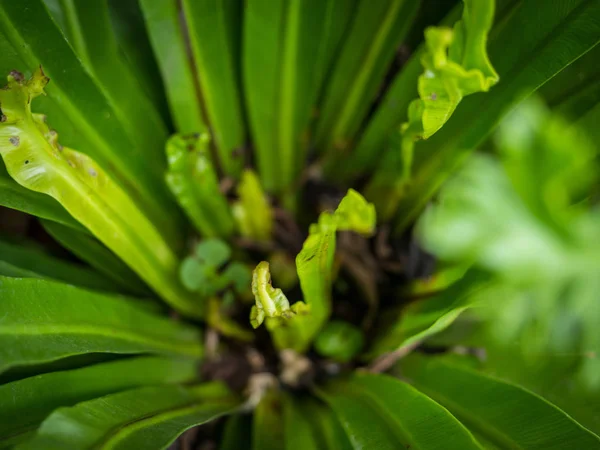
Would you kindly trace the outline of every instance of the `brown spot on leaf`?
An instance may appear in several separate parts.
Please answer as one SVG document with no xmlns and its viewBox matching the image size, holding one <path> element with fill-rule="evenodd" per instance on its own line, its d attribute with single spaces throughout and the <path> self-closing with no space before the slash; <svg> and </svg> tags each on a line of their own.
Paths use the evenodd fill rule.
<svg viewBox="0 0 600 450">
<path fill-rule="evenodd" d="M 13 136 L 9 138 L 9 142 L 16 147 L 19 146 L 20 142 L 20 138 L 17 136 Z"/>
<path fill-rule="evenodd" d="M 435 101 L 436 99 L 437 101 L 437 95 L 434 91 L 430 96 L 431 100 Z"/>
<path fill-rule="evenodd" d="M 6 122 L 7 120 L 7 116 L 5 115 L 0 113 L 0 123 Z"/>
<path fill-rule="evenodd" d="M 16 70 L 12 70 L 9 74 L 10 76 L 14 78 L 15 81 L 19 82 L 23 82 L 24 80 L 24 75 L 20 72 Z"/>
</svg>

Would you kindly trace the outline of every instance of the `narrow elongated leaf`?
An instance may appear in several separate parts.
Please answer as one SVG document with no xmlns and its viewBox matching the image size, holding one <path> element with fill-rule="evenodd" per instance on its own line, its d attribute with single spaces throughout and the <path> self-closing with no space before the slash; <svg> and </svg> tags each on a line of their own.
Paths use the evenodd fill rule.
<svg viewBox="0 0 600 450">
<path fill-rule="evenodd" d="M 159 65 L 171 112 L 178 132 L 185 134 L 207 131 L 203 117 L 199 97 L 199 88 L 196 84 L 194 73 L 195 68 L 188 57 L 184 31 L 181 26 L 179 4 L 178 0 L 166 0 L 162 1 L 148 0 L 140 0 L 140 4 L 155 55 Z"/>
<path fill-rule="evenodd" d="M 280 0 L 252 0 L 247 3 L 244 12 L 242 62 L 243 83 L 250 130 L 256 150 L 258 171 L 264 187 L 267 191 L 274 191 L 281 185 L 280 176 L 277 169 L 276 163 L 278 156 L 276 152 L 277 147 L 276 134 L 271 130 L 276 120 L 280 74 L 279 70 L 281 66 L 283 45 L 282 35 L 285 24 L 284 20 L 287 2 Z"/>
<path fill-rule="evenodd" d="M 386 375 L 356 374 L 345 381 L 337 381 L 317 390 L 317 394 L 333 409 L 355 449 L 371 448 L 396 450 L 400 448 L 457 450 L 462 449 L 482 449 L 467 429 L 443 407 L 407 384 Z"/>
<path fill-rule="evenodd" d="M 404 377 L 408 377 L 415 386 L 447 408 L 473 432 L 501 448 L 522 449 L 571 449 L 575 448 L 600 449 L 600 438 L 584 428 L 562 411 L 535 394 L 519 387 L 440 358 L 415 357 L 401 363 L 399 369 Z"/>
<path fill-rule="evenodd" d="M 145 94 L 152 102 L 165 123 L 170 128 L 172 119 L 169 114 L 168 105 L 158 65 L 153 52 L 139 1 L 132 1 L 108 0 L 109 14 L 113 30 L 117 38 L 117 42 L 124 61 L 139 83 Z"/>
<path fill-rule="evenodd" d="M 11 178 L 6 169 L 3 162 L 0 162 L 0 205 L 42 218 L 62 224 L 70 228 L 85 232 L 85 229 L 75 220 L 66 211 L 57 201 L 50 197 L 27 189 L 21 186 Z"/>
<path fill-rule="evenodd" d="M 254 0 L 249 2 L 245 20 L 246 32 L 244 38 L 244 78 L 249 118 L 256 145 L 259 172 L 267 190 L 286 194 L 300 173 L 309 141 L 308 130 L 312 112 L 322 85 L 325 75 L 352 12 L 352 2 L 333 0 L 301 0 L 270 2 Z"/>
<path fill-rule="evenodd" d="M 235 224 L 226 197 L 220 191 L 218 178 L 210 156 L 209 145 L 210 137 L 206 134 L 188 136 L 176 135 L 170 138 L 166 145 L 169 167 L 166 177 L 171 191 L 198 231 L 205 237 L 228 237 L 233 233 Z"/>
<path fill-rule="evenodd" d="M 571 121 L 575 121 L 584 115 L 600 102 L 600 68 L 597 62 L 600 57 L 600 47 L 598 45 L 567 67 L 541 88 L 539 92 L 553 111 L 560 113 Z"/>
<path fill-rule="evenodd" d="M 0 261 L 2 265 L 0 269 L 0 274 L 13 277 L 30 277 L 52 279 L 91 289 L 109 291 L 119 291 L 117 287 L 108 279 L 91 269 L 56 258 L 32 246 L 26 246 L 25 243 L 13 244 L 0 239 Z"/>
<path fill-rule="evenodd" d="M 331 313 L 331 292 L 332 272 L 335 253 L 337 231 L 352 231 L 367 235 L 373 232 L 376 220 L 374 207 L 355 191 L 350 189 L 334 213 L 325 212 L 320 215 L 318 223 L 311 225 L 309 235 L 296 259 L 296 266 L 305 304 L 295 303 L 292 308 L 296 314 L 283 320 L 277 319 L 267 320 L 267 326 L 270 330 L 276 345 L 280 349 L 291 348 L 299 352 L 306 351 Z"/>
<path fill-rule="evenodd" d="M 193 0 L 183 0 L 182 4 L 197 72 L 202 99 L 219 157 L 221 167 L 225 173 L 234 177 L 239 177 L 244 161 L 243 149 L 245 142 L 245 126 L 241 100 L 239 72 L 240 35 L 242 4 L 235 0 L 219 0 L 207 2 L 200 2 Z"/>
<path fill-rule="evenodd" d="M 292 395 L 287 394 L 283 398 L 283 415 L 285 450 L 297 450 L 314 449 L 316 450 L 321 448 L 318 435 L 314 425 L 304 413 L 300 406 L 300 401 Z"/>
<path fill-rule="evenodd" d="M 408 120 L 408 108 L 411 101 L 418 96 L 418 78 L 422 73 L 421 58 L 426 49 L 424 43 L 413 52 L 409 60 L 392 81 L 373 116 L 369 121 L 352 152 L 343 159 L 338 160 L 338 166 L 334 175 L 339 179 L 350 179 L 362 173 L 367 173 L 379 165 L 382 155 L 390 137 L 397 131 L 400 125 Z M 458 4 L 441 22 L 439 26 L 451 26 L 460 18 L 461 8 Z M 397 163 L 392 167 L 398 167 Z"/>
<path fill-rule="evenodd" d="M 129 268 L 126 264 L 94 237 L 86 232 L 79 232 L 55 222 L 42 219 L 41 223 L 44 229 L 62 246 L 84 261 L 122 288 L 122 292 L 146 296 L 151 295 L 151 291 L 133 270 Z"/>
<path fill-rule="evenodd" d="M 218 384 L 207 384 L 189 388 L 173 386 L 145 387 L 110 395 L 78 404 L 70 408 L 60 408 L 48 417 L 43 423 L 32 439 L 18 446 L 19 450 L 56 450 L 68 448 L 74 450 L 97 449 L 120 449 L 124 450 L 153 448 L 159 450 L 167 448 L 180 434 L 192 427 L 208 422 L 233 410 L 238 402 L 225 387 Z"/>
<path fill-rule="evenodd" d="M 4 75 L 17 68 L 27 76 L 36 68 L 43 64 L 45 72 L 53 79 L 47 90 L 48 97 L 37 102 L 40 110 L 52 117 L 52 123 L 63 134 L 63 144 L 82 149 L 106 170 L 110 170 L 112 176 L 129 194 L 135 197 L 139 206 L 153 221 L 167 239 L 171 239 L 174 246 L 181 244 L 181 234 L 177 222 L 179 213 L 172 203 L 163 178 L 165 163 L 156 153 L 154 158 L 148 157 L 146 148 L 135 145 L 120 122 L 120 115 L 95 79 L 85 68 L 50 16 L 41 0 L 26 0 L 20 1 L 0 0 L 0 55 L 0 74 Z M 138 110 L 135 115 L 143 115 Z"/>
<path fill-rule="evenodd" d="M 366 0 L 361 0 L 359 4 L 342 51 L 336 63 L 328 83 L 316 131 L 316 143 L 319 150 L 325 154 L 331 153 L 344 154 L 351 148 L 352 143 L 385 75 L 386 70 L 393 59 L 394 51 L 409 31 L 412 20 L 419 6 L 419 1 L 394 0 L 375 4 Z"/>
<path fill-rule="evenodd" d="M 195 362 L 191 360 L 175 360 L 158 357 L 138 357 L 124 360 L 98 364 L 79 369 L 46 373 L 0 386 L 0 447 L 10 446 L 24 440 L 46 416 L 58 407 L 67 406 L 108 394 L 140 386 L 157 384 L 187 382 L 195 377 Z"/>
<path fill-rule="evenodd" d="M 237 413 L 228 417 L 222 434 L 219 441 L 219 450 L 250 450 L 252 445 L 252 439 L 251 435 L 252 429 L 252 423 L 251 416 L 248 414 Z"/>
<path fill-rule="evenodd" d="M 385 316 L 385 320 L 391 325 L 381 327 L 370 348 L 367 353 L 367 358 L 372 358 L 393 351 L 402 351 L 449 327 L 465 310 L 473 306 L 475 302 L 479 299 L 478 295 L 489 286 L 489 276 L 478 271 L 467 272 L 464 277 L 434 297 L 421 300 L 402 309 L 395 319 L 391 321 Z"/>
<path fill-rule="evenodd" d="M 201 316 L 202 308 L 195 297 L 184 289 L 177 276 L 178 262 L 175 254 L 154 225 L 135 203 L 95 162 L 85 155 L 58 145 L 56 132 L 50 130 L 40 115 L 32 114 L 30 108 L 31 100 L 42 93 L 48 81 L 40 68 L 29 81 L 25 82 L 10 75 L 8 88 L 0 91 L 0 99 L 5 120 L 0 125 L 0 152 L 10 174 L 19 184 L 32 190 L 50 195 L 60 202 L 67 211 L 117 254 L 166 300 L 176 308 L 189 315 Z"/>
<path fill-rule="evenodd" d="M 14 366 L 38 364 L 73 355 L 97 352 L 120 353 L 153 353 L 170 354 L 198 358 L 202 354 L 199 333 L 194 329 L 151 314 L 121 298 L 104 295 L 51 281 L 34 279 L 20 279 L 0 277 L 0 296 L 2 303 L 3 316 L 0 322 L 0 336 L 2 343 L 0 350 L 0 372 Z"/>
<path fill-rule="evenodd" d="M 503 82 L 484 96 L 474 95 L 464 100 L 444 127 L 431 138 L 416 144 L 413 176 L 409 187 L 403 194 L 397 214 L 397 231 L 408 225 L 445 180 L 471 151 L 489 134 L 500 119 L 516 104 L 533 92 L 567 66 L 596 45 L 600 40 L 600 4 L 593 0 L 566 0 L 559 3 L 552 3 L 541 11 L 533 2 L 521 2 L 503 23 L 490 35 L 489 56 Z"/>
<path fill-rule="evenodd" d="M 282 393 L 273 389 L 266 393 L 257 406 L 253 414 L 252 433 L 252 450 L 280 450 L 285 448 L 285 441 L 283 411 L 282 406 Z"/>
<path fill-rule="evenodd" d="M 98 85 L 108 98 L 129 138 L 137 148 L 143 148 L 146 158 L 154 159 L 158 162 L 162 160 L 162 142 L 166 141 L 167 133 L 165 125 L 153 104 L 141 88 L 141 83 L 129 69 L 124 60 L 111 25 L 107 1 L 91 2 L 84 0 L 60 0 L 65 22 L 64 31 L 79 58 L 94 77 Z"/>
<path fill-rule="evenodd" d="M 314 448 L 325 450 L 351 450 L 352 446 L 345 432 L 331 409 L 315 399 L 309 398 L 301 399 L 297 405 L 306 419 L 312 424 L 312 431 L 315 435 L 317 446 Z"/>
</svg>

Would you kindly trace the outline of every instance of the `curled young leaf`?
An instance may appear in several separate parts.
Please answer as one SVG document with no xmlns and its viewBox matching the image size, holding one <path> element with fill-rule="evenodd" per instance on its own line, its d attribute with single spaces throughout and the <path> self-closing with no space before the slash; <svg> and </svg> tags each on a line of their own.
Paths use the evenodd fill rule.
<svg viewBox="0 0 600 450">
<path fill-rule="evenodd" d="M 296 265 L 301 288 L 306 305 L 300 302 L 291 306 L 297 314 L 289 320 L 281 327 L 273 328 L 273 338 L 277 347 L 281 349 L 290 348 L 303 353 L 309 346 L 327 320 L 331 312 L 331 282 L 336 243 L 336 231 L 340 230 L 357 232 L 366 235 L 373 233 L 376 221 L 376 215 L 374 206 L 366 201 L 357 191 L 350 189 L 334 213 L 325 212 L 320 215 L 318 223 L 311 226 L 309 235 L 296 259 Z"/>
<path fill-rule="evenodd" d="M 250 315 L 250 321 L 253 327 L 256 328 L 261 325 L 265 318 L 276 318 L 281 317 L 287 319 L 294 315 L 287 298 L 279 288 L 273 288 L 271 284 L 271 277 L 269 269 L 269 262 L 263 261 L 258 264 L 254 270 L 252 280 L 252 291 L 255 297 L 256 304 L 252 307 Z"/>
</svg>

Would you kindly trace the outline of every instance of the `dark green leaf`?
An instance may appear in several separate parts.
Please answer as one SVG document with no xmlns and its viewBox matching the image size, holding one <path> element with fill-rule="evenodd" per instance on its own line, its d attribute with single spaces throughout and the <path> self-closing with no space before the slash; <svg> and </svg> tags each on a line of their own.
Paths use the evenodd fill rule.
<svg viewBox="0 0 600 450">
<path fill-rule="evenodd" d="M 189 39 L 198 77 L 197 83 L 200 87 L 202 100 L 220 161 L 220 166 L 227 175 L 239 177 L 244 161 L 243 149 L 245 142 L 245 126 L 241 98 L 241 89 L 239 75 L 239 63 L 242 3 L 236 0 L 219 0 L 207 2 L 192 0 L 183 0 L 182 4 L 189 33 Z"/>
<path fill-rule="evenodd" d="M 447 408 L 473 432 L 501 448 L 514 449 L 572 449 L 577 448 L 600 449 L 600 438 L 584 428 L 562 411 L 533 393 L 522 388 L 491 377 L 442 358 L 415 357 L 403 362 L 399 367 L 402 376 L 408 377 L 415 386 Z"/>
<path fill-rule="evenodd" d="M 256 408 L 253 415 L 252 432 L 252 446 L 253 450 L 280 450 L 285 448 L 284 420 L 283 416 L 282 393 L 272 388 L 265 394 Z"/>
<path fill-rule="evenodd" d="M 194 68 L 188 56 L 186 40 L 180 19 L 179 0 L 140 0 L 140 4 L 155 55 L 159 65 L 171 112 L 178 132 L 185 134 L 202 132 L 207 130 L 203 117 L 199 97 L 199 90 L 194 75 Z"/>
<path fill-rule="evenodd" d="M 157 162 L 162 161 L 162 143 L 166 140 L 167 130 L 158 112 L 141 87 L 142 81 L 136 78 L 127 65 L 120 51 L 118 42 L 111 25 L 107 1 L 60 0 L 61 6 L 64 16 L 64 32 L 86 69 L 90 71 L 96 82 L 113 107 L 121 124 L 135 147 L 144 149 L 145 158 Z M 146 74 L 138 74 L 144 78 Z"/>
<path fill-rule="evenodd" d="M 482 449 L 469 431 L 443 407 L 407 384 L 385 375 L 355 374 L 349 380 L 332 382 L 323 388 L 317 390 L 317 394 L 333 409 L 355 449 L 369 448 L 397 450 L 403 448 L 435 450 L 451 450 Z"/>
<path fill-rule="evenodd" d="M 24 242 L 20 244 L 12 244 L 6 241 L 0 240 L 0 275 L 15 277 L 31 277 L 52 279 L 91 289 L 107 291 L 116 291 L 120 290 L 111 281 L 91 269 L 56 258 Z"/>
<path fill-rule="evenodd" d="M 316 143 L 320 151 L 327 157 L 346 155 L 352 147 L 352 143 L 384 78 L 386 70 L 392 61 L 395 50 L 407 34 L 420 3 L 413 0 L 395 0 L 373 3 L 367 0 L 361 0 L 358 5 L 340 54 L 336 61 L 325 92 L 316 131 Z M 335 173 L 335 165 L 329 167 Z"/>
<path fill-rule="evenodd" d="M 46 373 L 10 383 L 0 386 L 0 447 L 14 445 L 26 438 L 45 417 L 58 407 L 67 406 L 108 394 L 140 386 L 164 383 L 175 383 L 191 381 L 195 376 L 195 362 L 191 360 L 171 360 L 159 357 L 139 357 L 124 360 L 98 364 L 78 369 Z"/>
<path fill-rule="evenodd" d="M 132 270 L 112 252 L 90 234 L 73 230 L 70 228 L 49 220 L 41 220 L 41 223 L 45 230 L 59 243 L 79 258 L 84 261 L 117 284 L 122 288 L 123 292 L 138 295 L 147 296 L 151 295 L 151 291 L 143 282 L 136 273 Z"/>
<path fill-rule="evenodd" d="M 317 448 L 323 450 L 351 450 L 352 446 L 345 432 L 331 409 L 320 402 L 313 398 L 306 398 L 301 400 L 298 404 L 305 418 L 311 422 L 312 426 L 312 430 L 318 443 Z"/>
<path fill-rule="evenodd" d="M 0 297 L 2 301 L 3 318 L 0 324 L 0 334 L 3 344 L 0 348 L 0 372 L 15 366 L 44 363 L 73 355 L 97 352 L 120 353 L 157 353 L 199 358 L 202 352 L 198 330 L 149 313 L 129 302 L 125 298 L 111 297 L 50 281 L 33 279 L 17 279 L 0 277 Z"/>
<path fill-rule="evenodd" d="M 230 412 L 237 406 L 238 402 L 225 387 L 218 384 L 208 384 L 187 388 L 172 386 L 146 387 L 110 395 L 78 404 L 72 407 L 58 409 L 45 420 L 32 439 L 18 446 L 18 450 L 53 450 L 118 449 L 122 450 L 141 449 L 165 449 L 182 433 L 191 427 L 203 424 Z"/>
<path fill-rule="evenodd" d="M 234 414 L 227 418 L 221 438 L 220 436 L 219 450 L 250 450 L 252 445 L 252 439 L 251 435 L 252 429 L 252 423 L 251 416 L 248 414 L 237 413 L 239 414 Z"/>
</svg>

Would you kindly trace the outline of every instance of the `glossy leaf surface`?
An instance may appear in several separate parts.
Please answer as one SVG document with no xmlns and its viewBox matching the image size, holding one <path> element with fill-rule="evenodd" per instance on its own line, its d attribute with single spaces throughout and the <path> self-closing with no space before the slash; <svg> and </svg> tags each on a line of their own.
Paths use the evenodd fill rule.
<svg viewBox="0 0 600 450">
<path fill-rule="evenodd" d="M 0 447 L 13 445 L 27 437 L 43 419 L 58 407 L 68 406 L 108 394 L 140 386 L 168 383 L 186 382 L 192 380 L 195 374 L 195 362 L 191 360 L 174 360 L 158 357 L 139 357 L 124 360 L 98 364 L 78 369 L 46 373 L 10 383 L 0 386 Z"/>
<path fill-rule="evenodd" d="M 0 152 L 11 176 L 20 184 L 28 189 L 47 194 L 59 201 L 68 212 L 118 255 L 173 306 L 190 315 L 202 316 L 202 305 L 181 286 L 177 277 L 177 257 L 155 226 L 136 204 L 95 162 L 85 155 L 59 145 L 56 132 L 48 128 L 42 116 L 31 113 L 31 100 L 42 93 L 49 80 L 40 68 L 29 81 L 23 81 L 17 74 L 9 75 L 9 88 L 0 91 L 0 99 L 5 119 L 0 125 Z"/>
<path fill-rule="evenodd" d="M 38 364 L 74 355 L 96 352 L 121 353 L 157 353 L 199 358 L 202 352 L 198 330 L 149 313 L 122 298 L 103 295 L 50 281 L 33 279 L 20 279 L 0 277 L 0 293 L 4 313 L 0 326 L 0 334 L 3 344 L 0 348 L 0 372 L 14 366 Z"/>
<path fill-rule="evenodd" d="M 421 356 L 412 358 L 400 365 L 399 369 L 416 387 L 447 408 L 473 432 L 500 448 L 523 449 L 566 449 L 578 448 L 600 449 L 600 438 L 584 428 L 562 411 L 535 394 L 522 388 L 483 374 L 442 358 L 426 358 Z"/>
<path fill-rule="evenodd" d="M 68 448 L 73 450 L 96 449 L 119 449 L 126 450 L 137 448 L 165 449 L 182 433 L 191 427 L 205 423 L 230 412 L 237 406 L 238 402 L 223 385 L 207 384 L 188 388 L 172 386 L 145 387 L 110 395 L 78 404 L 72 407 L 58 409 L 45 420 L 32 439 L 17 447 L 20 450 L 56 450 Z"/>
<path fill-rule="evenodd" d="M 409 448 L 433 450 L 438 449 L 482 449 L 468 430 L 444 408 L 426 396 L 407 384 L 386 375 L 356 374 L 345 381 L 337 381 L 317 390 L 317 394 L 331 407 L 342 425 L 355 449 L 366 448 L 388 449 Z"/>
</svg>

